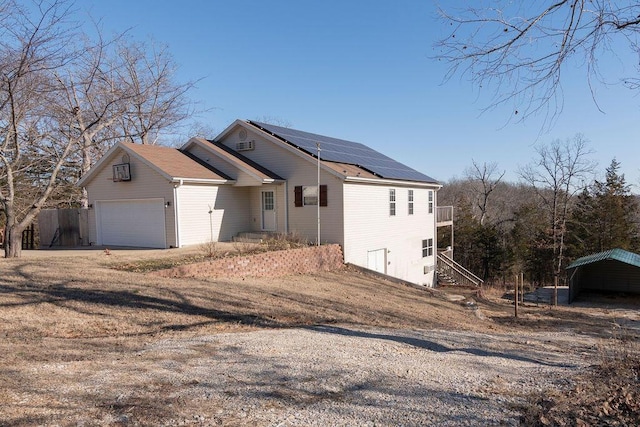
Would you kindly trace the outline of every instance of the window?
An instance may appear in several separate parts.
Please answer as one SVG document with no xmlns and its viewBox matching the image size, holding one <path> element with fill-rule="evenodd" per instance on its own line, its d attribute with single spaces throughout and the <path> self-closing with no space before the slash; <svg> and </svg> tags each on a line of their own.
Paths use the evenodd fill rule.
<svg viewBox="0 0 640 427">
<path fill-rule="evenodd" d="M 396 198 L 395 189 L 390 189 L 389 192 L 389 207 L 390 211 L 389 215 L 391 216 L 395 216 L 396 214 Z"/>
<path fill-rule="evenodd" d="M 408 190 L 408 213 L 409 215 L 413 215 L 414 211 L 414 194 L 413 190 Z"/>
<path fill-rule="evenodd" d="M 294 189 L 294 204 L 296 207 L 309 206 L 318 206 L 318 186 L 296 186 Z M 319 200 L 321 206 L 327 206 L 327 185 L 320 185 Z"/>
<path fill-rule="evenodd" d="M 318 190 L 317 186 L 302 186 L 303 202 L 303 206 L 312 205 L 318 205 Z"/>
<path fill-rule="evenodd" d="M 272 191 L 266 191 L 262 193 L 263 199 L 263 209 L 266 210 L 274 210 L 275 205 L 274 202 L 274 192 Z"/>
<path fill-rule="evenodd" d="M 433 199 L 434 195 L 432 190 L 429 190 L 428 193 L 428 213 L 431 214 L 433 213 Z"/>
<path fill-rule="evenodd" d="M 422 258 L 426 257 L 434 255 L 433 254 L 433 238 L 429 238 L 429 239 L 422 240 Z"/>
</svg>

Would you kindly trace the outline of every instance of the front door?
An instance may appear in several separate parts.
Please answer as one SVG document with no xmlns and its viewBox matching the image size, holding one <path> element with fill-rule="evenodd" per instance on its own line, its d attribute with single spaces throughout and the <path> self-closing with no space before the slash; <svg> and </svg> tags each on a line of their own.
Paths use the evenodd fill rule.
<svg viewBox="0 0 640 427">
<path fill-rule="evenodd" d="M 262 230 L 267 231 L 275 231 L 277 222 L 276 221 L 275 196 L 275 191 L 261 191 L 262 204 Z"/>
</svg>

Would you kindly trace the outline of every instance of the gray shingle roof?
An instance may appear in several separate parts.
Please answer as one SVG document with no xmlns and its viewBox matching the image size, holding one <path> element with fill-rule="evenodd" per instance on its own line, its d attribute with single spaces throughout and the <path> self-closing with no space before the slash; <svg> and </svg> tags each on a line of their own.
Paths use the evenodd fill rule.
<svg viewBox="0 0 640 427">
<path fill-rule="evenodd" d="M 566 269 L 570 269 L 606 260 L 613 260 L 625 263 L 640 268 L 640 255 L 617 248 L 606 251 L 586 256 L 578 259 L 571 263 Z"/>
<path fill-rule="evenodd" d="M 228 156 L 234 157 L 248 166 L 252 168 L 257 172 L 262 175 L 263 178 L 270 178 L 276 180 L 283 180 L 283 178 L 259 164 L 246 157 L 234 150 L 214 140 L 206 140 L 211 144 L 224 152 Z"/>
<path fill-rule="evenodd" d="M 436 180 L 370 148 L 365 145 L 358 143 L 297 130 L 253 121 L 247 121 L 251 125 L 264 131 L 316 158 L 317 152 L 316 143 L 320 143 L 320 159 L 328 161 L 356 165 L 382 178 L 431 183 L 438 184 Z"/>
</svg>

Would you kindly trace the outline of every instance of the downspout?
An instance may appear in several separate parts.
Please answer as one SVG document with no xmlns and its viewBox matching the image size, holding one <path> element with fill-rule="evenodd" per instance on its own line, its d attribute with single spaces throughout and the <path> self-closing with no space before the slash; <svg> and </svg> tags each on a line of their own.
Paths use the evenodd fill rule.
<svg viewBox="0 0 640 427">
<path fill-rule="evenodd" d="M 177 194 L 178 187 L 182 186 L 184 180 L 180 180 L 179 183 L 174 183 L 173 192 L 174 217 L 175 241 L 176 249 L 181 247 L 180 243 L 179 224 L 179 218 L 178 195 Z"/>
<path fill-rule="evenodd" d="M 433 222 L 432 220 L 434 231 L 434 241 L 433 248 L 434 246 L 433 257 L 434 257 L 433 262 L 434 271 L 432 279 L 432 283 L 431 287 L 435 288 L 437 286 L 438 278 L 437 262 L 438 246 L 438 240 L 437 217 L 438 195 L 438 190 L 432 190 L 434 195 L 433 198 L 433 213 L 432 211 L 433 218 Z"/>
<path fill-rule="evenodd" d="M 284 199 L 285 209 L 284 228 L 285 234 L 289 234 L 289 204 L 288 199 L 289 201 L 288 184 L 288 180 L 285 180 L 284 184 L 285 186 L 285 190 Z"/>
<path fill-rule="evenodd" d="M 319 142 L 316 143 L 317 149 L 317 238 L 316 245 L 320 247 L 321 235 L 320 200 L 320 151 L 321 151 Z"/>
</svg>

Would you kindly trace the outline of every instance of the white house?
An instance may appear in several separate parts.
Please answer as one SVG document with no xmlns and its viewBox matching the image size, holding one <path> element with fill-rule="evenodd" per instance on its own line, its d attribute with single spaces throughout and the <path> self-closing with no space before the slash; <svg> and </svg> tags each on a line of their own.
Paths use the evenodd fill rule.
<svg viewBox="0 0 640 427">
<path fill-rule="evenodd" d="M 109 150 L 79 182 L 88 192 L 90 206 L 89 223 L 91 243 L 98 245 L 166 248 L 187 246 L 209 241 L 228 241 L 241 231 L 295 233 L 313 241 L 319 237 L 321 242 L 339 243 L 343 249 L 345 261 L 414 283 L 433 286 L 436 261 L 436 217 L 437 191 L 441 186 L 435 180 L 361 144 L 257 122 L 237 120 L 212 141 L 193 137 L 179 149 L 165 147 L 119 143 Z"/>
</svg>

